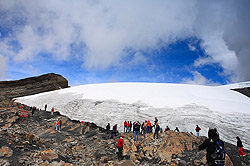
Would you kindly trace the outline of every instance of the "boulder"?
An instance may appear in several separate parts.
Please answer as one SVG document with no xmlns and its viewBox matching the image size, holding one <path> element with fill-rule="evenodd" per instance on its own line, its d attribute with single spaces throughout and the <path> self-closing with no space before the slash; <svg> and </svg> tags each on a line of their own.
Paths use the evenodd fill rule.
<svg viewBox="0 0 250 166">
<path fill-rule="evenodd" d="M 6 146 L 4 146 L 0 148 L 0 157 L 11 157 L 13 153 L 13 150 L 10 148 Z"/>
<path fill-rule="evenodd" d="M 47 151 L 43 151 L 41 157 L 42 161 L 43 160 L 51 161 L 58 158 L 58 156 L 56 152 L 52 150 L 45 150 Z"/>
</svg>

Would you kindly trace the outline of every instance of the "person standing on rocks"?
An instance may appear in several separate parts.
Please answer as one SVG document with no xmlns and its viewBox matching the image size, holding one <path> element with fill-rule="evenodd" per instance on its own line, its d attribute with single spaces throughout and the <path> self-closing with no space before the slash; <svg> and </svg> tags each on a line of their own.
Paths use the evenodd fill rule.
<svg viewBox="0 0 250 166">
<path fill-rule="evenodd" d="M 171 129 L 167 126 L 166 125 L 165 132 L 170 130 Z"/>
<path fill-rule="evenodd" d="M 176 129 L 173 131 L 179 132 L 179 130 L 177 126 Z"/>
<path fill-rule="evenodd" d="M 54 108 L 52 108 L 51 110 L 51 114 L 52 116 L 54 112 Z"/>
<path fill-rule="evenodd" d="M 33 116 L 36 109 L 36 107 L 32 107 L 32 116 Z"/>
<path fill-rule="evenodd" d="M 45 104 L 45 112 L 47 108 L 47 104 Z"/>
<path fill-rule="evenodd" d="M 159 136 L 160 127 L 157 121 L 155 127 L 154 140 L 156 135 L 158 140 Z"/>
<path fill-rule="evenodd" d="M 125 121 L 124 124 L 124 132 L 127 132 L 127 121 Z"/>
<path fill-rule="evenodd" d="M 58 118 L 56 125 L 56 130 L 59 130 L 60 132 L 60 122 Z"/>
<path fill-rule="evenodd" d="M 131 129 L 132 127 L 132 121 L 130 121 L 129 130 L 132 131 Z"/>
<path fill-rule="evenodd" d="M 60 125 L 60 131 L 61 129 L 62 123 L 61 118 L 59 119 Z"/>
<path fill-rule="evenodd" d="M 156 116 L 155 119 L 154 124 L 155 122 L 154 126 L 155 124 L 155 127 L 158 122 L 158 120 Z"/>
<path fill-rule="evenodd" d="M 199 146 L 199 150 L 203 150 L 206 149 L 207 153 L 206 155 L 207 163 L 208 166 L 224 166 L 225 164 L 225 156 L 224 143 L 223 141 L 219 139 L 219 133 L 218 133 L 216 128 L 212 129 L 209 129 L 208 134 L 208 139 L 207 139 L 200 145 Z"/>
<path fill-rule="evenodd" d="M 201 129 L 197 124 L 195 130 L 196 131 L 196 135 L 199 136 L 199 132 Z"/>
<path fill-rule="evenodd" d="M 242 142 L 238 136 L 236 137 L 237 141 L 237 146 L 240 156 L 245 156 L 245 153 L 243 151 L 243 146 Z"/>
<path fill-rule="evenodd" d="M 107 133 L 107 135 L 110 131 L 110 123 L 108 123 L 106 127 Z"/>
<path fill-rule="evenodd" d="M 111 139 L 115 138 L 113 137 L 116 136 L 117 130 L 117 125 L 116 123 L 113 127 L 113 129 L 111 133 Z"/>
<path fill-rule="evenodd" d="M 137 142 L 139 138 L 140 124 L 138 120 L 134 125 L 134 129 L 133 127 L 134 133 L 134 141 L 137 140 Z"/>
<path fill-rule="evenodd" d="M 127 131 L 129 134 L 130 130 L 130 124 L 128 120 L 127 127 Z"/>
<path fill-rule="evenodd" d="M 122 157 L 123 151 L 123 141 L 124 143 L 123 139 L 124 137 L 122 134 L 121 136 L 118 140 L 117 149 L 118 147 L 118 159 L 119 161 L 122 160 L 123 156 Z"/>
<path fill-rule="evenodd" d="M 149 120 L 148 120 L 146 125 L 147 127 L 147 133 L 150 133 L 151 124 Z"/>
</svg>

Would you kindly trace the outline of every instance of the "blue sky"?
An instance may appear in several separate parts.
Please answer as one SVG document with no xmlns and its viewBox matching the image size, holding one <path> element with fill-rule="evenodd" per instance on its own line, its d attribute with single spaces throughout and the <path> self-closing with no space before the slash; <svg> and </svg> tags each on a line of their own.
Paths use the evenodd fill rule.
<svg viewBox="0 0 250 166">
<path fill-rule="evenodd" d="M 64 1 L 32 1 L 28 0 L 20 1 L 0 1 L 0 80 L 12 80 L 54 72 L 60 74 L 67 78 L 71 86 L 83 84 L 114 82 L 149 82 L 172 83 L 182 83 L 212 85 L 225 84 L 250 80 L 249 60 L 250 44 L 249 38 L 250 30 L 249 10 L 250 2 L 246 0 L 228 0 L 204 2 L 195 0 L 185 1 L 170 1 L 166 0 L 158 1 L 117 1 L 113 0 L 105 1 L 77 1 L 72 2 Z"/>
</svg>

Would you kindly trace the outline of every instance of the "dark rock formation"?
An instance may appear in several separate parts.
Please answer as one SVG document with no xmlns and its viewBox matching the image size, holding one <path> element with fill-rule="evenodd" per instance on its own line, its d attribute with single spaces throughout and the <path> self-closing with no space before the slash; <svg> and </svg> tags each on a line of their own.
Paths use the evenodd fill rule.
<svg viewBox="0 0 250 166">
<path fill-rule="evenodd" d="M 245 95 L 250 98 L 250 87 L 246 87 L 244 88 L 234 89 L 230 89 L 238 92 L 239 92 Z"/>
<path fill-rule="evenodd" d="M 68 81 L 62 76 L 57 74 L 51 73 L 43 75 L 40 76 L 34 77 L 13 81 L 0 81 L 0 101 L 7 98 L 12 99 L 12 98 L 24 96 L 36 94 L 38 93 L 50 91 L 68 87 Z"/>
</svg>

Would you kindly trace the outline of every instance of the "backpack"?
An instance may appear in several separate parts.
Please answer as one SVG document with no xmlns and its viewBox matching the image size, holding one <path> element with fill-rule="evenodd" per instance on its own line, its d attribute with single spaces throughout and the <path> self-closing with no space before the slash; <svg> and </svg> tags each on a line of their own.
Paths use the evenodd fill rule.
<svg viewBox="0 0 250 166">
<path fill-rule="evenodd" d="M 221 140 L 217 140 L 215 143 L 214 141 L 215 145 L 215 149 L 214 153 L 211 154 L 211 158 L 214 160 L 216 165 L 220 166 L 224 166 L 225 164 L 225 153 L 226 153 L 224 149 L 224 147 Z"/>
</svg>

